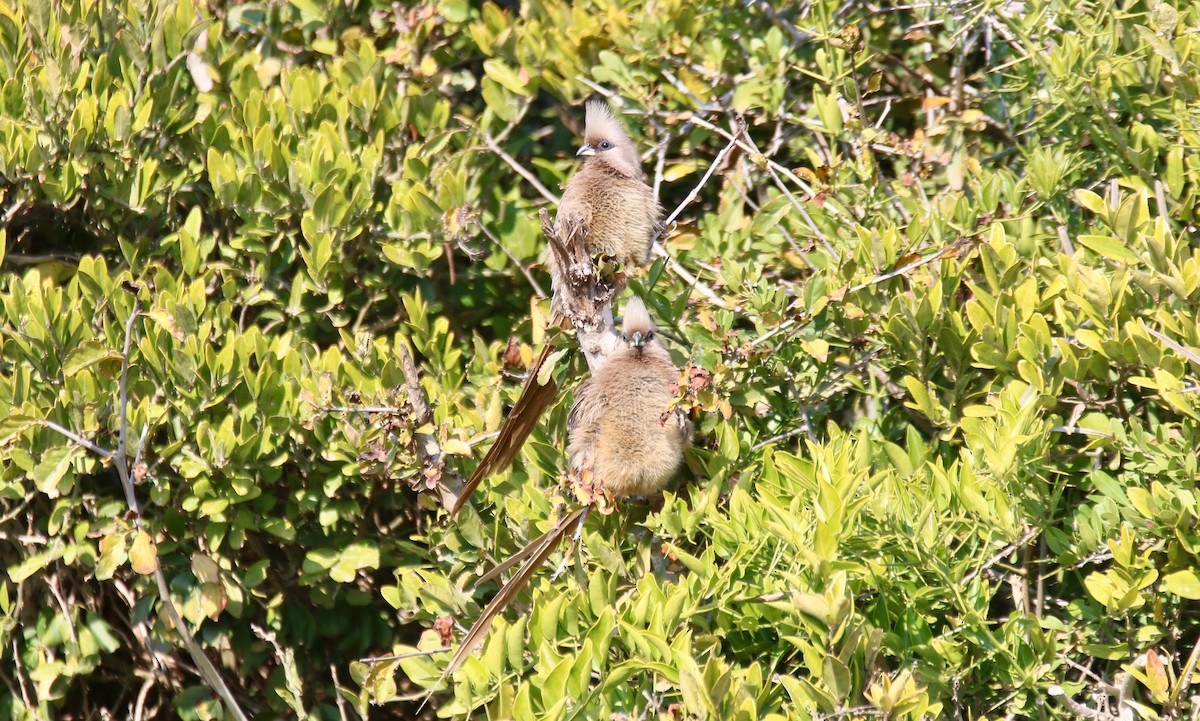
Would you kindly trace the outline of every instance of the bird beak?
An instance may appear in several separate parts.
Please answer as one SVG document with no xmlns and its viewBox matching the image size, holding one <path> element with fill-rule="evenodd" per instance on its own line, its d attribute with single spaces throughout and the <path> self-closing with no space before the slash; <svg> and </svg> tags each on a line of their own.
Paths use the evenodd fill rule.
<svg viewBox="0 0 1200 721">
<path fill-rule="evenodd" d="M 576 156 L 592 156 L 596 154 L 595 148 L 591 145 L 586 143 L 577 150 Z"/>
<path fill-rule="evenodd" d="M 629 345 L 633 348 L 643 348 L 645 344 L 645 338 L 641 331 L 635 331 L 629 339 Z"/>
</svg>

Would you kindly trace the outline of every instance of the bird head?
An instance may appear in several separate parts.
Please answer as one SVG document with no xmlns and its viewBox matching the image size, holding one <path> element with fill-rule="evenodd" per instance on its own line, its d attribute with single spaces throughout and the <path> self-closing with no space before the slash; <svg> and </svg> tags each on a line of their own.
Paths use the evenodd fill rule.
<svg viewBox="0 0 1200 721">
<path fill-rule="evenodd" d="M 588 158 L 590 162 L 603 163 L 630 177 L 642 178 L 641 162 L 633 142 L 628 136 L 622 123 L 614 114 L 606 102 L 597 100 L 587 102 L 584 144 L 577 150 L 577 155 Z"/>
<path fill-rule="evenodd" d="M 626 306 L 623 327 L 623 335 L 630 348 L 637 349 L 640 354 L 647 345 L 655 340 L 654 327 L 644 303 L 640 297 L 632 296 Z"/>
</svg>

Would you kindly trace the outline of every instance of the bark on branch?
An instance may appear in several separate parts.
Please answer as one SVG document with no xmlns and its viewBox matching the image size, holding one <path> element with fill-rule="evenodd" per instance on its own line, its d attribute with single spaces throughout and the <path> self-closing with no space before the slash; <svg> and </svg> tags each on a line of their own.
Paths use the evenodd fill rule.
<svg viewBox="0 0 1200 721">
<path fill-rule="evenodd" d="M 542 230 L 548 241 L 554 262 L 562 272 L 554 291 L 555 311 L 569 320 L 576 331 L 577 341 L 587 361 L 590 371 L 594 372 L 615 349 L 619 339 L 614 324 L 612 301 L 621 286 L 619 279 L 599 273 L 585 247 L 583 239 L 587 229 L 578 224 L 565 222 L 557 226 L 551 221 L 547 211 L 543 209 L 539 213 Z"/>
</svg>

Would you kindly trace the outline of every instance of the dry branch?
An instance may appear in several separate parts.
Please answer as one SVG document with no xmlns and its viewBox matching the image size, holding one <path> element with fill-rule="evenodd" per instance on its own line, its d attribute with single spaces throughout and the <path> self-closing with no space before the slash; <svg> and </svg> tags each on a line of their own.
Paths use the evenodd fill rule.
<svg viewBox="0 0 1200 721">
<path fill-rule="evenodd" d="M 558 267 L 564 269 L 562 284 L 554 289 L 556 311 L 568 319 L 575 328 L 577 341 L 586 358 L 590 370 L 594 371 L 615 348 L 618 338 L 614 325 L 612 303 L 618 289 L 616 280 L 597 271 L 583 241 L 585 230 L 581 225 L 563 224 L 557 227 L 551 222 L 548 212 L 543 209 L 539 213 L 542 230 L 548 241 Z"/>
</svg>

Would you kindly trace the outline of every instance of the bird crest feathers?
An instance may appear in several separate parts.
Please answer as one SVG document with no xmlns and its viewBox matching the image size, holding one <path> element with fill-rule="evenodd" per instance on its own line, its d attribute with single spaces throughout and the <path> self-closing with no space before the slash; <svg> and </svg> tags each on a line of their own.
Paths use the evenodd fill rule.
<svg viewBox="0 0 1200 721">
<path fill-rule="evenodd" d="M 600 100 L 591 100 L 586 105 L 585 128 L 585 142 L 595 145 L 604 140 L 608 140 L 616 145 L 629 145 L 629 140 L 623 124 L 615 115 L 607 102 Z"/>
<path fill-rule="evenodd" d="M 626 305 L 623 326 L 623 330 L 626 336 L 630 336 L 636 332 L 640 332 L 644 335 L 653 330 L 652 322 L 643 300 L 637 296 L 632 296 Z"/>
</svg>

